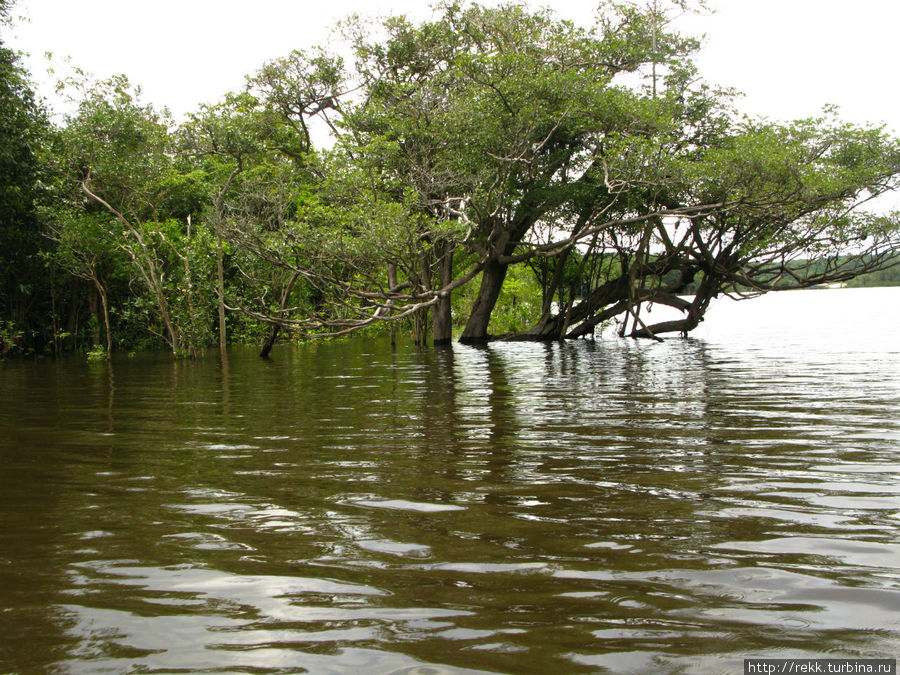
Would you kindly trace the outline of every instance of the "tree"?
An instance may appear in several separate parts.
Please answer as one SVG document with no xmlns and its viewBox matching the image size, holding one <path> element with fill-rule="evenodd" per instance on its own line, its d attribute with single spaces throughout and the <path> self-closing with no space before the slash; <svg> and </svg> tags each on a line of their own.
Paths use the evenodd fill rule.
<svg viewBox="0 0 900 675">
<path fill-rule="evenodd" d="M 480 275 L 480 287 L 461 338 L 469 342 L 487 339 L 487 327 L 509 267 L 539 255 L 558 254 L 620 223 L 610 208 L 622 200 L 618 190 L 609 188 L 611 167 L 624 173 L 618 183 L 636 182 L 645 168 L 637 162 L 609 162 L 606 154 L 629 139 L 651 136 L 658 125 L 657 112 L 639 95 L 614 80 L 623 73 L 636 71 L 651 62 L 675 62 L 696 47 L 696 42 L 660 30 L 652 41 L 647 34 L 648 14 L 627 6 L 611 6 L 601 25 L 589 30 L 554 20 L 549 12 L 533 13 L 515 4 L 493 9 L 447 5 L 438 20 L 416 27 L 399 18 L 385 22 L 386 41 L 373 41 L 358 27 L 352 32 L 357 69 L 339 82 L 340 64 L 337 60 L 298 54 L 269 65 L 257 79 L 273 110 L 294 118 L 322 116 L 337 135 L 338 149 L 329 165 L 328 188 L 349 179 L 368 213 L 368 225 L 358 229 L 332 214 L 332 233 L 353 234 L 355 246 L 337 256 L 345 268 L 355 268 L 351 276 L 278 262 L 355 300 L 354 318 L 321 318 L 319 327 L 350 330 L 432 308 L 435 341 L 450 339 L 450 293 Z M 393 214 L 391 231 L 379 231 L 386 245 L 361 246 L 385 209 Z M 553 227 L 567 235 L 542 247 L 530 246 L 529 237 L 537 227 Z M 268 316 L 270 320 L 297 327 L 315 323 Z M 627 217 L 638 222 L 653 217 L 645 213 Z M 321 221 L 313 230 L 322 233 L 329 226 Z M 366 251 L 352 260 L 345 253 Z M 308 122 L 294 126 L 306 132 Z M 575 223 L 563 220 L 574 213 Z"/>
<path fill-rule="evenodd" d="M 480 288 L 461 335 L 462 341 L 485 341 L 490 318 L 511 264 L 557 258 L 552 279 L 546 280 L 543 317 L 520 337 L 545 340 L 586 334 L 602 321 L 624 314 L 621 333 L 643 338 L 670 331 L 688 332 L 702 320 L 711 299 L 724 292 L 765 292 L 788 276 L 795 287 L 841 280 L 898 262 L 897 218 L 866 215 L 858 207 L 897 184 L 897 143 L 879 130 L 841 125 L 833 114 L 787 125 L 740 121 L 731 111 L 731 94 L 699 84 L 688 57 L 697 43 L 667 31 L 665 11 L 657 1 L 647 10 L 613 5 L 594 31 L 583 31 L 512 5 L 495 10 L 447 8 L 441 21 L 414 28 L 401 21 L 389 22 L 387 44 L 357 48 L 372 64 L 364 70 L 367 96 L 350 124 L 396 150 L 386 172 L 415 193 L 421 208 L 465 204 L 457 211 L 472 228 L 464 244 L 479 258 L 472 269 L 481 271 Z M 643 302 L 668 303 L 686 312 L 682 321 L 648 327 L 639 314 Z M 566 286 L 592 290 L 577 304 L 572 292 L 553 316 L 549 299 Z M 619 74 L 640 71 L 650 64 L 649 82 L 641 88 L 617 85 Z M 564 261 L 577 252 L 580 260 L 574 281 Z M 698 290 L 690 303 L 677 295 L 694 282 Z"/>
<path fill-rule="evenodd" d="M 99 209 L 115 222 L 116 246 L 128 256 L 134 273 L 148 293 L 161 329 L 158 334 L 175 353 L 192 355 L 208 341 L 205 284 L 196 284 L 197 268 L 207 257 L 196 249 L 198 231 L 191 229 L 191 211 L 193 177 L 177 172 L 171 151 L 170 122 L 167 116 L 139 103 L 125 78 L 121 76 L 103 82 L 86 86 L 78 109 L 59 134 L 55 152 L 61 158 L 62 194 L 72 208 L 79 207 L 90 213 Z"/>
<path fill-rule="evenodd" d="M 203 174 L 209 193 L 206 199 L 207 207 L 205 217 L 216 237 L 216 286 L 219 346 L 221 354 L 225 354 L 227 345 L 224 252 L 224 232 L 226 228 L 226 217 L 227 201 L 235 182 L 254 160 L 264 152 L 258 128 L 253 114 L 254 100 L 247 96 L 242 97 L 230 95 L 219 105 L 203 106 L 197 114 L 191 115 L 187 123 L 178 130 L 180 152 L 192 160 Z"/>
<path fill-rule="evenodd" d="M 46 214 L 45 219 L 48 224 L 47 236 L 57 244 L 51 255 L 56 263 L 74 277 L 90 282 L 101 303 L 98 326 L 102 325 L 105 333 L 105 350 L 107 361 L 111 357 L 113 341 L 109 307 L 108 279 L 115 264 L 116 252 L 116 243 L 108 224 L 100 221 L 106 220 L 103 214 L 87 214 L 80 210 L 56 208 Z"/>
<path fill-rule="evenodd" d="M 698 203 L 719 205 L 680 219 L 657 219 L 642 231 L 612 234 L 591 253 L 616 261 L 575 307 L 549 318 L 526 336 L 543 336 L 550 332 L 563 336 L 562 327 L 574 326 L 567 334 L 572 338 L 591 332 L 598 323 L 626 313 L 633 321 L 629 332 L 623 320 L 621 333 L 637 337 L 653 337 L 668 332 L 688 333 L 702 321 L 712 299 L 722 294 L 746 297 L 786 287 L 799 288 L 840 281 L 899 263 L 900 240 L 897 215 L 875 215 L 862 209 L 871 199 L 897 187 L 900 173 L 900 144 L 879 129 L 839 123 L 833 110 L 821 118 L 780 125 L 766 122 L 740 121 L 718 136 L 718 141 L 668 167 L 682 178 L 669 182 L 664 198 L 670 206 Z M 670 305 L 684 312 L 684 318 L 648 326 L 638 316 L 643 302 Z M 691 300 L 680 296 L 689 284 L 695 286 Z"/>
<path fill-rule="evenodd" d="M 28 284 L 41 276 L 24 252 L 56 247 L 35 259 L 68 271 L 105 329 L 108 352 L 128 301 L 150 313 L 148 325 L 175 353 L 192 354 L 213 340 L 215 323 L 224 354 L 229 322 L 239 329 L 241 316 L 268 326 L 262 353 L 266 356 L 283 328 L 309 335 L 342 335 L 380 325 L 412 324 L 417 343 L 449 341 L 456 326 L 464 343 L 496 338 L 550 340 L 589 335 L 604 321 L 617 320 L 622 336 L 655 338 L 668 332 L 689 332 L 701 322 L 713 298 L 842 281 L 898 263 L 898 219 L 864 211 L 871 199 L 898 186 L 900 146 L 880 128 L 845 125 L 829 110 L 820 118 L 783 124 L 741 118 L 734 109 L 734 93 L 703 84 L 690 60 L 699 43 L 674 31 L 673 15 L 691 9 L 688 0 L 656 0 L 646 6 L 604 1 L 594 26 L 582 27 L 515 3 L 492 8 L 452 3 L 439 6 L 437 18 L 416 25 L 402 18 L 387 19 L 373 35 L 357 20 L 344 25 L 354 58 L 350 65 L 325 48 L 297 51 L 267 64 L 248 81 L 247 90 L 202 108 L 176 131 L 166 113 L 144 104 L 123 77 L 81 86 L 79 108 L 56 133 L 40 136 L 40 116 L 19 70 L 1 73 L 15 133 L 0 133 L 0 160 L 16 178 L 0 196 L 18 220 L 0 223 L 21 241 L 0 251 L 9 264 L 0 274 L 7 289 L 0 306 L 0 349 L 23 330 L 24 307 L 40 300 Z M 43 216 L 50 238 L 41 238 L 33 216 L 39 164 L 32 148 L 44 143 Z M 677 321 L 648 324 L 646 307 L 655 302 L 684 312 Z M 517 303 L 514 320 L 498 320 L 496 307 L 506 301 Z M 330 133 L 330 145 L 315 147 L 318 134 Z M 520 303 L 527 292 L 541 298 Z"/>
<path fill-rule="evenodd" d="M 218 105 L 204 107 L 179 130 L 180 152 L 193 162 L 209 187 L 206 217 L 217 237 L 217 294 L 219 301 L 220 348 L 224 351 L 226 298 L 223 261 L 224 241 L 226 237 L 239 249 L 251 250 L 276 269 L 262 272 L 245 258 L 235 262 L 244 280 L 260 287 L 261 304 L 283 315 L 301 276 L 283 259 L 283 250 L 292 248 L 288 242 L 278 240 L 280 235 L 287 234 L 296 241 L 295 232 L 283 232 L 285 219 L 297 211 L 313 177 L 315 158 L 304 122 L 286 118 L 287 112 L 271 102 L 267 107 L 250 93 L 230 94 Z M 267 357 L 278 335 L 281 324 L 273 321 L 261 355 Z M 276 308 L 270 307 L 272 296 L 280 296 Z M 242 305 L 235 297 L 230 302 Z M 243 288 L 245 295 L 252 288 Z"/>
<path fill-rule="evenodd" d="M 35 212 L 35 202 L 39 195 L 38 182 L 42 171 L 37 157 L 48 125 L 44 111 L 36 101 L 25 71 L 21 66 L 17 55 L 0 41 L 0 157 L 0 333 L 0 349 L 7 353 L 15 346 L 24 350 L 41 350 L 48 340 L 45 317 L 49 313 L 50 295 L 40 254 L 46 247 Z M 5 0 L 0 3 L 0 27 L 7 23 L 12 2 Z"/>
</svg>

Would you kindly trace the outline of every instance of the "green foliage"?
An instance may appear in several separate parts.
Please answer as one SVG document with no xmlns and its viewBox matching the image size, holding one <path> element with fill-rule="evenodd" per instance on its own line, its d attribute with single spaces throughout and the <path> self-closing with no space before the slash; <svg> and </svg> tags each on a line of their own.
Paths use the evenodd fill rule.
<svg viewBox="0 0 900 675">
<path fill-rule="evenodd" d="M 209 253 L 213 239 L 201 223 L 191 223 L 193 212 L 204 204 L 206 188 L 203 177 L 189 167 L 177 167 L 172 151 L 171 123 L 166 114 L 140 103 L 125 77 L 116 77 L 100 83 L 79 83 L 84 93 L 77 111 L 58 133 L 54 155 L 59 164 L 58 198 L 45 217 L 60 246 L 56 261 L 77 276 L 91 280 L 99 289 L 113 278 L 126 279 L 132 295 L 128 311 L 117 308 L 117 318 L 142 319 L 150 332 L 161 337 L 175 353 L 193 355 L 210 341 L 211 270 Z"/>
<path fill-rule="evenodd" d="M 88 362 L 97 362 L 101 361 L 106 360 L 107 356 L 106 351 L 102 345 L 94 345 L 91 349 L 86 352 L 85 356 Z"/>
<path fill-rule="evenodd" d="M 491 318 L 490 329 L 493 334 L 501 335 L 518 333 L 525 330 L 535 324 L 541 316 L 541 289 L 532 273 L 525 266 L 513 266 L 509 271 Z"/>
<path fill-rule="evenodd" d="M 693 5 L 686 0 L 647 3 L 602 2 L 593 26 L 579 26 L 514 2 L 495 7 L 446 2 L 425 23 L 389 18 L 374 33 L 354 19 L 344 24 L 353 62 L 324 47 L 292 52 L 261 67 L 243 91 L 228 94 L 176 126 L 165 111 L 144 103 L 123 75 L 95 83 L 80 73 L 63 85 L 78 106 L 60 127 L 50 127 L 13 52 L 0 50 L 0 353 L 81 349 L 106 335 L 111 350 L 167 346 L 177 355 L 194 355 L 219 338 L 263 342 L 285 327 L 303 336 L 412 328 L 419 343 L 430 321 L 436 340 L 449 335 L 449 321 L 464 338 L 485 339 L 492 333 L 528 332 L 531 337 L 559 337 L 574 322 L 586 327 L 649 302 L 671 303 L 688 317 L 660 330 L 690 330 L 715 294 L 840 282 L 891 267 L 900 248 L 897 217 L 868 215 L 856 207 L 898 185 L 900 145 L 880 128 L 845 125 L 831 109 L 818 118 L 781 124 L 737 116 L 732 93 L 702 84 L 691 60 L 699 42 L 674 31 L 669 18 Z M 315 148 L 316 128 L 331 132 L 329 149 Z M 676 295 L 695 291 L 690 307 Z M 11 4 L 0 0 L 0 20 Z"/>
<path fill-rule="evenodd" d="M 40 255 L 48 246 L 42 237 L 34 209 L 43 172 L 37 155 L 44 140 L 48 124 L 44 110 L 37 104 L 25 70 L 21 66 L 18 55 L 4 46 L 0 39 L 0 322 L 7 326 L 7 335 L 16 335 L 17 352 L 33 352 L 43 348 L 48 331 L 44 318 L 50 298 L 45 282 L 46 274 Z M 6 22 L 12 3 L 4 2 L 0 7 L 0 28 Z M 12 351 L 8 340 L 4 340 L 6 352 Z"/>
<path fill-rule="evenodd" d="M 900 286 L 900 266 L 895 266 L 867 274 L 861 275 L 847 281 L 846 284 L 849 287 L 869 287 L 892 286 Z"/>
<path fill-rule="evenodd" d="M 9 354 L 16 350 L 23 336 L 22 331 L 16 329 L 13 323 L 8 320 L 0 320 L 0 359 L 4 358 Z"/>
</svg>

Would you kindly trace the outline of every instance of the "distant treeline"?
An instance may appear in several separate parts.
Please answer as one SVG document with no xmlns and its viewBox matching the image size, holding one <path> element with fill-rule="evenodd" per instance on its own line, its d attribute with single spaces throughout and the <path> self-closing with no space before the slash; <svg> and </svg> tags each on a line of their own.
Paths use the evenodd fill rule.
<svg viewBox="0 0 900 675">
<path fill-rule="evenodd" d="M 851 279 L 846 282 L 846 287 L 872 287 L 895 286 L 900 286 L 900 266 L 895 266 L 890 268 L 868 273 Z"/>
</svg>

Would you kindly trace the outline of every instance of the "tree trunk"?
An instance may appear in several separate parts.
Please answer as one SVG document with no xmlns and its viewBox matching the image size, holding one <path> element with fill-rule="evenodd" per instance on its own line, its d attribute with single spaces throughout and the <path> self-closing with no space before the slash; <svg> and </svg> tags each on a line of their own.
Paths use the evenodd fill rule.
<svg viewBox="0 0 900 675">
<path fill-rule="evenodd" d="M 575 339 L 580 337 L 584 337 L 589 334 L 593 334 L 598 324 L 611 319 L 628 309 L 628 300 L 621 300 L 618 302 L 597 314 L 592 314 L 590 318 L 583 321 L 565 335 L 566 339 Z"/>
<path fill-rule="evenodd" d="M 486 264 L 482 272 L 481 286 L 460 339 L 461 343 L 483 343 L 489 341 L 488 328 L 492 313 L 501 292 L 510 263 L 499 262 L 501 259 L 512 255 L 522 238 L 536 221 L 542 211 L 531 205 L 521 204 L 520 213 L 515 219 L 511 228 L 500 232 L 492 247 L 494 254 Z"/>
<path fill-rule="evenodd" d="M 565 268 L 569 255 L 568 250 L 555 259 L 555 265 L 552 279 L 548 287 L 545 292 L 545 297 L 542 298 L 542 314 L 550 312 L 554 296 L 559 295 L 559 303 L 560 311 L 564 304 L 561 289 L 565 272 Z"/>
<path fill-rule="evenodd" d="M 276 341 L 280 328 L 280 324 L 272 324 L 270 332 L 260 352 L 260 358 L 264 359 L 268 359 L 271 351 Z M 224 349 L 221 354 L 225 354 Z"/>
<path fill-rule="evenodd" d="M 183 349 L 183 342 L 180 331 L 172 321 L 169 313 L 167 301 L 160 281 L 157 278 L 154 282 L 155 285 L 154 290 L 158 308 L 169 338 L 170 343 L 174 354 L 178 355 Z"/>
<path fill-rule="evenodd" d="M 243 170 L 243 164 L 241 156 L 237 156 L 237 163 L 217 195 L 215 201 L 215 225 L 217 240 L 217 282 L 219 342 L 220 352 L 224 357 L 226 353 L 227 341 L 225 319 L 223 252 L 223 238 L 222 233 L 224 221 L 224 203 L 225 197 L 232 183 Z M 273 333 L 270 337 L 271 343 L 265 351 L 263 358 L 267 357 L 268 353 L 277 336 L 277 331 L 273 328 Z"/>
<path fill-rule="evenodd" d="M 460 339 L 460 343 L 482 343 L 488 341 L 488 327 L 492 313 L 500 294 L 509 266 L 492 259 L 486 265 L 482 273 L 482 279 L 479 291 Z"/>
<path fill-rule="evenodd" d="M 716 285 L 710 276 L 706 276 L 698 288 L 694 299 L 686 309 L 686 318 L 662 322 L 633 330 L 629 337 L 640 338 L 654 338 L 658 335 L 664 333 L 679 332 L 686 337 L 688 332 L 696 328 L 703 320 L 710 302 L 714 296 Z"/>
<path fill-rule="evenodd" d="M 393 292 L 398 285 L 397 270 L 396 264 L 391 263 L 387 265 L 389 290 Z M 397 330 L 396 326 L 396 322 L 390 321 L 390 339 L 392 347 L 396 345 L 396 334 Z M 391 306 L 393 305 L 393 300 L 388 300 L 386 305 Z M 390 311 L 385 309 L 386 313 Z"/>
<path fill-rule="evenodd" d="M 51 309 L 51 313 L 53 336 L 54 356 L 59 357 L 59 333 L 56 310 L 56 303 L 54 279 L 54 270 L 51 268 L 49 280 L 50 282 Z"/>
<path fill-rule="evenodd" d="M 116 217 L 125 228 L 130 236 L 138 245 L 137 249 L 123 243 L 119 244 L 130 256 L 147 284 L 150 291 L 154 294 L 160 316 L 167 333 L 169 342 L 174 354 L 178 354 L 183 349 L 183 343 L 181 331 L 172 321 L 160 273 L 158 273 L 154 254 L 146 242 L 139 228 L 134 225 L 123 213 L 117 210 L 102 198 L 91 191 L 87 179 L 81 182 L 82 189 L 92 200 L 99 204 Z"/>
<path fill-rule="evenodd" d="M 191 318 L 195 316 L 195 312 L 193 304 L 193 286 L 192 282 L 189 257 L 183 254 L 182 259 L 184 264 L 185 280 L 187 287 L 187 296 L 188 314 Z M 194 330 L 189 333 L 189 338 L 190 342 L 186 345 L 188 356 L 192 359 L 196 358 L 197 354 L 196 346 L 194 343 Z M 186 237 L 189 243 L 191 236 L 191 217 L 189 213 L 186 220 Z"/>
<path fill-rule="evenodd" d="M 433 336 L 433 342 L 435 346 L 449 344 L 452 340 L 452 324 L 451 297 L 449 292 L 445 295 L 441 296 L 432 310 Z M 435 249 L 439 263 L 439 278 L 438 283 L 440 288 L 445 288 L 452 282 L 453 268 L 453 249 L 443 242 L 436 245 Z"/>
<path fill-rule="evenodd" d="M 427 342 L 426 336 L 428 319 L 428 315 L 426 312 L 418 311 L 413 316 L 413 322 L 414 344 L 418 347 L 422 347 L 426 346 Z"/>
<path fill-rule="evenodd" d="M 585 298 L 568 308 L 561 307 L 556 315 L 545 315 L 538 324 L 516 338 L 523 340 L 560 340 L 566 337 L 581 337 L 593 331 L 596 325 L 623 311 L 627 305 L 620 302 L 627 296 L 627 276 L 623 275 L 596 288 Z M 614 310 L 611 316 L 607 309 L 611 304 Z M 570 326 L 576 326 L 567 334 Z"/>
<path fill-rule="evenodd" d="M 70 283 L 71 292 L 70 290 L 71 300 L 68 307 L 68 313 L 65 331 L 71 340 L 71 350 L 77 352 L 78 348 L 78 319 L 83 295 L 77 291 L 77 288 L 72 288 Z M 63 346 L 65 350 L 65 343 Z"/>
<path fill-rule="evenodd" d="M 260 357 L 267 360 L 271 351 L 275 343 L 281 328 L 281 324 L 273 323 L 268 337 L 260 353 Z M 279 317 L 282 316 L 286 308 L 291 293 L 296 282 L 300 276 L 300 272 L 295 272 L 282 294 L 280 305 Z"/>
<path fill-rule="evenodd" d="M 566 252 L 554 259 L 555 265 L 552 272 L 552 278 L 544 280 L 542 284 L 542 300 L 541 317 L 537 324 L 519 335 L 515 336 L 511 339 L 526 341 L 545 341 L 562 340 L 567 326 L 572 303 L 564 304 L 561 290 L 564 268 L 570 252 Z M 557 313 L 553 315 L 552 306 L 554 297 L 559 292 L 559 304 Z"/>
<path fill-rule="evenodd" d="M 433 258 L 431 248 L 427 248 L 420 253 L 419 285 L 424 291 L 430 289 L 432 284 L 432 277 L 431 264 Z M 413 315 L 414 321 L 414 339 L 416 346 L 423 347 L 427 345 L 427 334 L 429 313 L 424 311 L 418 311 Z"/>
<path fill-rule="evenodd" d="M 106 291 L 95 274 L 92 279 L 101 301 L 103 324 L 106 336 L 106 357 L 107 361 L 111 360 L 111 334 L 108 310 L 108 303 Z"/>
<path fill-rule="evenodd" d="M 219 342 L 220 353 L 225 356 L 227 344 L 226 335 L 224 289 L 223 241 L 220 227 L 217 222 L 217 280 L 218 314 Z"/>
<path fill-rule="evenodd" d="M 94 321 L 91 338 L 92 346 L 100 345 L 101 340 L 101 336 L 100 332 L 102 323 L 102 317 L 98 307 L 97 298 L 98 297 L 96 282 L 92 287 L 88 297 L 88 310 Z"/>
</svg>

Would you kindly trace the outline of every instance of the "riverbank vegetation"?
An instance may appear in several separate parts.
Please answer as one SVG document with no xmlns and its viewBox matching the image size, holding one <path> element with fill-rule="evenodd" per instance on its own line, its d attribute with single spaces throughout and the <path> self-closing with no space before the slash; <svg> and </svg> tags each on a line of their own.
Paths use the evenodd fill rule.
<svg viewBox="0 0 900 675">
<path fill-rule="evenodd" d="M 646 7 L 604 2 L 593 26 L 578 26 L 525 6 L 444 5 L 420 25 L 395 17 L 373 26 L 353 19 L 342 24 L 343 47 L 299 50 L 264 65 L 238 90 L 176 123 L 165 111 L 145 102 L 122 75 L 98 82 L 80 73 L 61 84 L 78 105 L 63 120 L 51 122 L 12 50 L 0 49 L 0 355 L 165 348 L 187 357 L 216 344 L 255 341 L 266 355 L 277 339 L 381 330 L 411 334 L 418 343 L 507 339 L 553 340 L 590 335 L 603 322 L 616 320 L 622 336 L 657 338 L 668 333 L 687 333 L 701 322 L 712 298 L 725 293 L 746 295 L 877 277 L 898 262 L 900 232 L 896 215 L 871 213 L 864 206 L 899 184 L 900 144 L 880 127 L 847 125 L 833 109 L 816 118 L 784 123 L 742 117 L 736 93 L 704 83 L 691 60 L 700 42 L 675 30 L 672 18 L 689 7 L 675 0 Z M 680 319 L 650 325 L 640 311 L 647 302 L 680 309 Z"/>
</svg>

